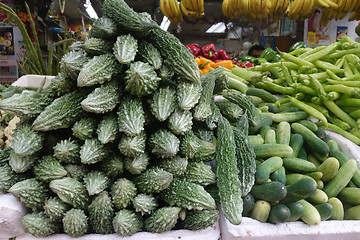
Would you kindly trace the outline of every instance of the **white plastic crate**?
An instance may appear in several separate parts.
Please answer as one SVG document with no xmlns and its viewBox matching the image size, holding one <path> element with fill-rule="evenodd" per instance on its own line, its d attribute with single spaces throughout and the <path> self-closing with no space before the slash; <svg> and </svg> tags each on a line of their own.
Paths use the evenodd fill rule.
<svg viewBox="0 0 360 240">
<path fill-rule="evenodd" d="M 343 221 L 327 220 L 329 221 L 321 221 L 319 225 L 315 226 L 310 226 L 300 221 L 276 224 L 266 223 L 262 223 L 256 220 L 244 216 L 242 223 L 239 225 L 232 225 L 221 212 L 220 219 L 220 229 L 223 240 L 285 240 L 360 240 L 360 221 L 351 220 Z M 349 140 L 338 134 L 330 131 L 326 131 L 326 141 L 331 139 L 336 140 L 339 144 L 341 151 L 349 157 L 349 158 L 356 159 L 360 166 L 360 147 Z"/>
</svg>

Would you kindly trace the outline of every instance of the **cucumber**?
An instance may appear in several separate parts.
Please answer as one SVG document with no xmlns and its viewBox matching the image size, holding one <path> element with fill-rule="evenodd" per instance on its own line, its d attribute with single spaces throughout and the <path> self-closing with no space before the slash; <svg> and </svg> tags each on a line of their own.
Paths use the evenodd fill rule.
<svg viewBox="0 0 360 240">
<path fill-rule="evenodd" d="M 338 196 L 341 201 L 345 203 L 356 205 L 360 205 L 360 188 L 352 187 L 345 187 L 339 194 Z"/>
<path fill-rule="evenodd" d="M 318 167 L 320 166 L 322 162 L 321 162 L 312 154 L 308 154 L 308 155 L 307 159 L 304 160 L 307 160 L 312 163 L 317 167 Z"/>
<path fill-rule="evenodd" d="M 311 177 L 316 181 L 320 180 L 323 176 L 323 173 L 321 172 L 313 172 L 305 174 Z"/>
<path fill-rule="evenodd" d="M 248 193 L 247 195 L 243 197 L 243 214 L 244 216 L 248 216 L 253 208 L 255 204 L 255 200 L 251 193 Z"/>
<path fill-rule="evenodd" d="M 313 195 L 317 190 L 317 186 L 315 181 L 311 179 L 307 178 L 303 178 L 291 184 L 286 186 L 287 192 L 285 198 L 281 199 L 280 202 L 283 203 L 289 203 L 299 201 L 297 200 L 305 199 Z"/>
<path fill-rule="evenodd" d="M 280 183 L 286 184 L 286 172 L 284 166 L 281 166 L 281 167 L 272 173 L 270 175 L 270 179 L 273 181 L 282 182 Z"/>
<path fill-rule="evenodd" d="M 301 120 L 297 122 L 303 125 L 309 129 L 310 130 L 314 132 L 318 130 L 318 127 L 315 122 L 313 122 L 309 120 Z"/>
<path fill-rule="evenodd" d="M 304 146 L 299 150 L 298 157 L 299 158 L 306 160 L 308 159 L 308 155 L 306 150 Z"/>
<path fill-rule="evenodd" d="M 272 129 L 269 129 L 265 134 L 264 143 L 267 144 L 275 144 L 277 143 L 276 136 L 276 131 Z"/>
<path fill-rule="evenodd" d="M 294 112 L 284 112 L 272 114 L 271 115 L 272 120 L 277 123 L 284 122 L 295 122 L 301 120 L 306 119 L 310 116 L 304 111 L 298 111 Z"/>
<path fill-rule="evenodd" d="M 253 146 L 253 148 L 257 158 L 267 158 L 275 156 L 282 157 L 289 157 L 292 153 L 293 151 L 291 147 L 287 145 L 283 144 L 261 144 L 263 145 L 259 145 Z"/>
<path fill-rule="evenodd" d="M 321 180 L 326 182 L 327 181 L 331 180 L 336 175 L 338 171 L 340 166 L 339 162 L 336 158 L 332 157 L 328 157 L 321 165 L 317 167 L 316 171 L 319 171 L 323 173 L 322 179 Z"/>
<path fill-rule="evenodd" d="M 343 152 L 339 151 L 331 151 L 329 155 L 329 156 L 334 157 L 339 161 L 341 167 L 346 162 L 350 160 Z M 357 187 L 360 187 L 360 169 L 358 168 L 356 168 L 355 171 L 354 176 L 353 174 L 352 180 Z"/>
<path fill-rule="evenodd" d="M 250 216 L 251 218 L 259 221 L 265 223 L 267 220 L 269 216 L 271 208 L 271 206 L 269 202 L 262 200 L 258 200 L 255 204 L 251 212 Z"/>
<path fill-rule="evenodd" d="M 360 205 L 358 205 L 353 207 L 352 207 L 345 210 L 344 217 L 345 220 L 360 220 Z"/>
<path fill-rule="evenodd" d="M 289 220 L 287 221 L 291 222 L 294 222 L 300 219 L 304 212 L 304 208 L 301 203 L 297 202 L 293 202 L 286 205 L 289 209 L 291 214 Z"/>
<path fill-rule="evenodd" d="M 331 215 L 330 220 L 343 220 L 344 218 L 344 208 L 342 203 L 338 198 L 334 197 L 331 198 L 327 201 L 332 205 L 334 210 L 332 216 Z"/>
<path fill-rule="evenodd" d="M 290 144 L 291 134 L 291 127 L 289 123 L 287 122 L 281 122 L 277 125 L 276 132 L 276 143 L 280 144 L 284 144 L 288 145 Z"/>
<path fill-rule="evenodd" d="M 255 199 L 268 201 L 269 202 L 273 202 L 278 201 L 282 199 L 286 196 L 287 192 L 285 185 L 279 182 L 266 182 L 266 183 L 259 185 L 254 185 L 251 191 L 250 192 L 254 197 Z"/>
<path fill-rule="evenodd" d="M 325 221 L 331 217 L 334 211 L 334 210 L 333 206 L 329 203 L 321 203 L 316 205 L 315 206 L 315 207 L 318 211 L 320 215 L 321 219 L 321 221 Z"/>
<path fill-rule="evenodd" d="M 305 143 L 313 153 L 318 154 L 321 158 L 325 157 L 329 154 L 330 150 L 328 145 L 313 132 L 303 125 L 299 123 L 292 123 L 291 126 L 293 132 L 302 135 Z"/>
<path fill-rule="evenodd" d="M 303 205 L 304 209 L 304 212 L 301 218 L 302 221 L 309 225 L 317 225 L 320 223 L 321 219 L 321 217 L 318 211 L 312 204 L 305 200 L 299 200 L 299 203 Z"/>
<path fill-rule="evenodd" d="M 326 193 L 322 190 L 320 189 L 316 189 L 316 191 L 313 195 L 308 198 L 309 201 L 315 204 L 325 203 L 328 202 L 328 197 Z"/>
<path fill-rule="evenodd" d="M 327 143 L 330 149 L 330 151 L 341 151 L 340 148 L 340 147 L 336 140 L 330 139 L 332 140 L 328 140 Z"/>
<path fill-rule="evenodd" d="M 300 180 L 301 179 L 302 179 L 306 178 L 311 180 L 315 182 L 316 184 L 316 181 L 311 177 L 303 174 L 297 173 L 291 173 L 286 175 L 286 185 L 289 185 L 294 183 Z"/>
<path fill-rule="evenodd" d="M 249 128 L 249 134 L 257 134 L 260 130 L 262 127 L 267 126 L 271 126 L 273 123 L 272 117 L 266 114 L 260 114 L 260 118 L 259 122 L 255 125 L 253 125 L 250 127 Z"/>
<path fill-rule="evenodd" d="M 283 159 L 283 164 L 284 166 L 287 170 L 299 173 L 306 173 L 314 171 L 316 168 L 316 166 L 312 163 L 308 161 L 299 158 L 289 157 L 288 157 Z"/>
<path fill-rule="evenodd" d="M 283 162 L 281 158 L 274 156 L 276 157 L 271 157 L 266 160 L 263 162 L 258 166 L 257 165 L 255 176 L 255 183 L 258 184 L 262 184 L 268 181 L 270 174 L 278 169 L 282 166 Z"/>
<path fill-rule="evenodd" d="M 249 96 L 256 96 L 261 98 L 264 102 L 274 103 L 278 100 L 277 99 L 274 95 L 267 91 L 263 89 L 257 88 L 249 88 L 246 92 L 245 94 Z"/>
<path fill-rule="evenodd" d="M 319 189 L 323 189 L 324 187 L 324 182 L 322 180 L 318 180 L 316 181 L 317 185 L 318 190 Z"/>
<path fill-rule="evenodd" d="M 338 172 L 335 177 L 330 180 L 324 188 L 324 192 L 328 195 L 329 198 L 334 197 L 336 197 L 342 190 L 350 181 L 354 174 L 357 168 L 357 165 L 356 160 L 352 159 L 343 164 L 340 168 Z"/>
<path fill-rule="evenodd" d="M 262 136 L 259 134 L 255 135 L 248 135 L 248 140 L 250 145 L 259 145 L 264 144 L 264 140 Z"/>
<path fill-rule="evenodd" d="M 290 139 L 290 143 L 289 144 L 291 148 L 292 146 L 293 151 L 292 155 L 289 157 L 298 157 L 298 155 L 303 145 L 304 141 L 303 137 L 299 134 L 292 134 Z"/>
<path fill-rule="evenodd" d="M 270 212 L 268 221 L 274 224 L 286 222 L 290 219 L 291 214 L 289 209 L 286 205 L 282 204 L 277 204 L 274 206 L 272 206 Z"/>
<path fill-rule="evenodd" d="M 318 127 L 318 128 L 314 133 L 322 140 L 324 140 L 326 138 L 326 134 L 324 129 L 320 127 Z"/>
<path fill-rule="evenodd" d="M 272 129 L 272 127 L 267 125 L 265 126 L 263 126 L 260 130 L 260 135 L 264 138 L 265 138 L 266 132 L 271 129 Z"/>
</svg>

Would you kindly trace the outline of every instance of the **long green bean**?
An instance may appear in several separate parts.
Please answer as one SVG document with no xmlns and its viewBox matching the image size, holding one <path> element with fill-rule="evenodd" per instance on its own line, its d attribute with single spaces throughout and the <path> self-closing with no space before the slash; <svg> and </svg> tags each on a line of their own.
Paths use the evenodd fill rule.
<svg viewBox="0 0 360 240">
<path fill-rule="evenodd" d="M 337 105 L 334 101 L 328 100 L 326 101 L 324 101 L 324 105 L 334 114 L 340 119 L 341 119 L 346 122 L 352 127 L 357 127 L 357 125 L 356 121 L 352 118 L 338 106 Z"/>
</svg>

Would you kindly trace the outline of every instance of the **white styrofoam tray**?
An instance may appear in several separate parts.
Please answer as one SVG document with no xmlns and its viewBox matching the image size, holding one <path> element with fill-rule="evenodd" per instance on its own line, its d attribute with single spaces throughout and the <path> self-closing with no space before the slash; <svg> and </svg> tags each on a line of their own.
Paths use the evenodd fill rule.
<svg viewBox="0 0 360 240">
<path fill-rule="evenodd" d="M 19 79 L 12 83 L 13 86 L 25 87 L 26 86 L 36 87 L 40 87 L 45 78 L 45 82 L 43 87 L 45 88 L 49 85 L 51 81 L 55 76 L 37 75 L 32 75 L 28 74 L 30 75 L 24 75 L 19 78 Z"/>
<path fill-rule="evenodd" d="M 262 223 L 256 220 L 244 216 L 242 223 L 239 225 L 232 225 L 221 212 L 220 219 L 220 229 L 223 240 L 237 240 L 241 239 L 256 240 L 360 240 L 360 221 L 351 220 L 337 221 L 333 220 L 321 221 L 319 225 L 315 226 L 310 226 L 300 221 L 277 224 L 266 223 Z M 337 141 L 342 152 L 350 158 L 357 160 L 359 166 L 360 164 L 360 147 L 355 144 L 346 138 L 334 132 L 326 130 L 326 137 L 325 141 L 332 139 Z"/>
</svg>

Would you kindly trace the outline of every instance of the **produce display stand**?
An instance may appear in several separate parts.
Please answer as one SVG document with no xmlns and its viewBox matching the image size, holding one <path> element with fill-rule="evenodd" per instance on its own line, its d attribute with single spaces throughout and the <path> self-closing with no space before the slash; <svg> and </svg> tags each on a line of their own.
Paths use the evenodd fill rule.
<svg viewBox="0 0 360 240">
<path fill-rule="evenodd" d="M 223 240 L 237 240 L 241 239 L 258 240 L 341 240 L 360 240 L 360 221 L 352 220 L 337 221 L 333 220 L 321 221 L 319 225 L 315 226 L 309 226 L 301 221 L 276 224 L 266 223 L 262 223 L 256 220 L 244 216 L 242 223 L 238 226 L 232 225 L 221 213 L 220 218 L 220 229 Z M 360 164 L 360 147 L 337 133 L 326 131 L 326 141 L 332 139 L 338 142 L 341 151 L 349 157 L 358 161 L 358 167 Z"/>
</svg>

